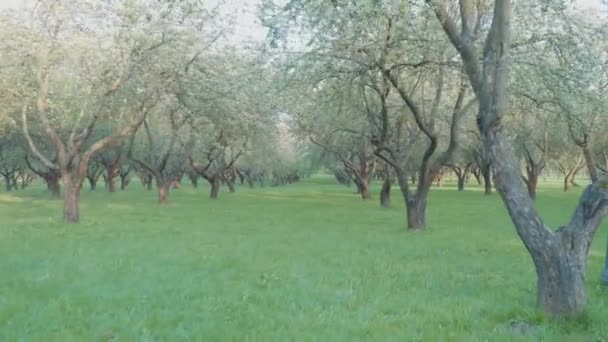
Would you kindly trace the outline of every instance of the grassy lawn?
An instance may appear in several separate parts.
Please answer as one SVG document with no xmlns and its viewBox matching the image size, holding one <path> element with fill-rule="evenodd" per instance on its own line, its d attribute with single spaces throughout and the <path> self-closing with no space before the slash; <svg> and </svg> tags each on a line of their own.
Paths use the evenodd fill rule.
<svg viewBox="0 0 608 342">
<path fill-rule="evenodd" d="M 81 224 L 66 227 L 60 220 L 62 202 L 49 200 L 41 186 L 15 193 L 0 193 L 0 341 L 357 341 L 608 341 L 608 290 L 603 289 L 599 281 L 607 235 L 606 225 L 600 230 L 590 255 L 588 279 L 589 313 L 577 322 L 551 323 L 535 310 L 536 286 L 532 263 L 517 237 L 497 194 L 485 198 L 478 188 L 459 193 L 449 185 L 431 192 L 428 211 L 428 231 L 421 233 L 405 233 L 404 209 L 396 188 L 393 192 L 393 209 L 380 209 L 377 199 L 364 203 L 346 188 L 321 178 L 290 186 L 250 190 L 241 188 L 234 194 L 222 193 L 218 201 L 208 200 L 206 187 L 195 191 L 187 186 L 173 192 L 169 208 L 158 208 L 155 193 L 146 192 L 135 182 L 128 191 L 115 193 L 83 191 Z M 580 189 L 564 194 L 557 184 L 540 189 L 538 206 L 551 225 L 565 223 L 576 204 Z"/>
</svg>

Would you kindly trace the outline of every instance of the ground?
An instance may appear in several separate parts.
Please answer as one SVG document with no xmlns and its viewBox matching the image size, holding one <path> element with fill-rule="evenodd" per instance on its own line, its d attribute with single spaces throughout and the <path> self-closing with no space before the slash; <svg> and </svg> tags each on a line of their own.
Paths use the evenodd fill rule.
<svg viewBox="0 0 608 342">
<path fill-rule="evenodd" d="M 330 179 L 316 178 L 310 181 L 285 187 L 248 190 L 241 187 L 236 194 L 222 193 L 219 200 L 207 199 L 207 189 L 194 190 L 186 186 L 172 193 L 171 204 L 166 209 L 156 205 L 156 194 L 145 191 L 135 182 L 126 193 L 83 192 L 81 224 L 65 226 L 61 221 L 61 201 L 49 199 L 40 185 L 22 192 L 0 194 L 0 341 L 314 341 L 608 341 L 608 292 L 599 282 L 608 227 L 602 227 L 589 256 L 587 315 L 574 322 L 551 322 L 535 310 L 535 277 L 531 261 L 518 238 L 497 195 L 486 197 L 477 188 L 460 193 L 451 185 L 433 191 L 429 200 L 427 232 L 405 233 L 404 209 L 397 192 L 393 191 L 393 209 L 381 209 L 376 199 L 363 203 L 350 189 L 334 184 Z M 538 202 L 541 213 L 555 226 L 565 223 L 576 204 L 580 189 L 564 194 L 557 185 L 540 188 Z"/>
</svg>

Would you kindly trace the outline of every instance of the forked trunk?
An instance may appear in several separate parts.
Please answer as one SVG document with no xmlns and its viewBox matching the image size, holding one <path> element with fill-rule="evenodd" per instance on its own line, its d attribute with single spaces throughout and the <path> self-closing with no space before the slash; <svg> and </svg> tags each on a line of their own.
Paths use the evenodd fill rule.
<svg viewBox="0 0 608 342">
<path fill-rule="evenodd" d="M 171 182 L 165 182 L 163 183 L 159 182 L 157 183 L 158 195 L 158 200 L 159 204 L 164 206 L 169 204 L 170 186 Z"/>
<path fill-rule="evenodd" d="M 355 175 L 354 182 L 357 188 L 357 193 L 360 194 L 360 195 L 363 200 L 367 200 L 371 198 L 371 196 L 369 180 L 365 178 Z"/>
<path fill-rule="evenodd" d="M 219 177 L 213 177 L 209 182 L 211 187 L 210 194 L 210 198 L 215 199 L 217 199 L 219 196 L 220 188 L 221 184 L 220 179 Z"/>
<path fill-rule="evenodd" d="M 466 175 L 458 175 L 458 191 L 464 191 L 465 183 L 466 179 Z"/>
<path fill-rule="evenodd" d="M 385 208 L 389 208 L 390 206 L 390 201 L 391 183 L 391 179 L 387 177 L 384 181 L 380 192 L 380 202 L 381 206 Z"/>
<path fill-rule="evenodd" d="M 96 190 L 96 186 L 97 182 L 98 179 L 94 177 L 87 177 L 88 180 L 90 185 L 90 191 L 94 191 Z"/>
<path fill-rule="evenodd" d="M 563 190 L 565 192 L 569 191 L 570 187 L 570 174 L 568 174 L 564 177 Z"/>
<path fill-rule="evenodd" d="M 67 223 L 77 223 L 79 220 L 79 199 L 81 187 L 81 180 L 76 178 L 72 178 L 70 174 L 64 174 L 65 195 L 63 215 L 64 219 Z"/>
</svg>

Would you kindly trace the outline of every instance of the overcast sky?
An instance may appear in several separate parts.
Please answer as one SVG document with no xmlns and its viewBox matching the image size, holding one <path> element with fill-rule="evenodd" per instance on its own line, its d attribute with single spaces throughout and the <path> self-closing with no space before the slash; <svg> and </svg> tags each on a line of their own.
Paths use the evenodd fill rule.
<svg viewBox="0 0 608 342">
<path fill-rule="evenodd" d="M 226 11 L 236 14 L 237 22 L 231 40 L 236 43 L 252 41 L 261 41 L 265 36 L 265 31 L 256 18 L 257 11 L 257 7 L 261 0 L 227 0 L 227 4 Z M 586 9 L 599 9 L 601 5 L 601 0 L 578 0 L 580 7 Z M 0 0 L 0 8 L 17 8 L 22 4 L 29 0 Z M 206 0 L 206 2 L 213 2 L 217 0 Z"/>
</svg>

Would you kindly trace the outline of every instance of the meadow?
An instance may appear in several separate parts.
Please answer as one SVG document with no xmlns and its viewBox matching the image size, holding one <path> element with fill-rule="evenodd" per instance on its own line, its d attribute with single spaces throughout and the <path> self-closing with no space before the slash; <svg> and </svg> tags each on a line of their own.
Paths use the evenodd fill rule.
<svg viewBox="0 0 608 342">
<path fill-rule="evenodd" d="M 602 287 L 599 277 L 603 263 L 608 230 L 605 224 L 596 238 L 589 257 L 587 282 L 589 302 L 586 314 L 576 321 L 552 322 L 535 309 L 536 283 L 532 264 L 507 215 L 498 195 L 484 196 L 478 187 L 458 193 L 452 183 L 431 191 L 426 232 L 406 233 L 405 211 L 397 189 L 393 189 L 391 209 L 380 208 L 375 187 L 373 201 L 363 202 L 348 188 L 336 184 L 329 178 L 318 177 L 290 186 L 249 189 L 240 186 L 235 194 L 221 193 L 219 201 L 208 199 L 208 188 L 193 189 L 186 185 L 172 192 L 169 207 L 158 207 L 155 192 L 147 192 L 135 181 L 126 192 L 83 191 L 81 224 L 67 225 L 61 221 L 62 200 L 51 200 L 40 185 L 17 192 L 0 194 L 0 341 L 601 341 L 608 340 L 608 291 Z M 557 184 L 542 184 L 536 203 L 547 221 L 555 226 L 566 222 L 576 204 L 581 187 L 565 194 Z"/>
</svg>

